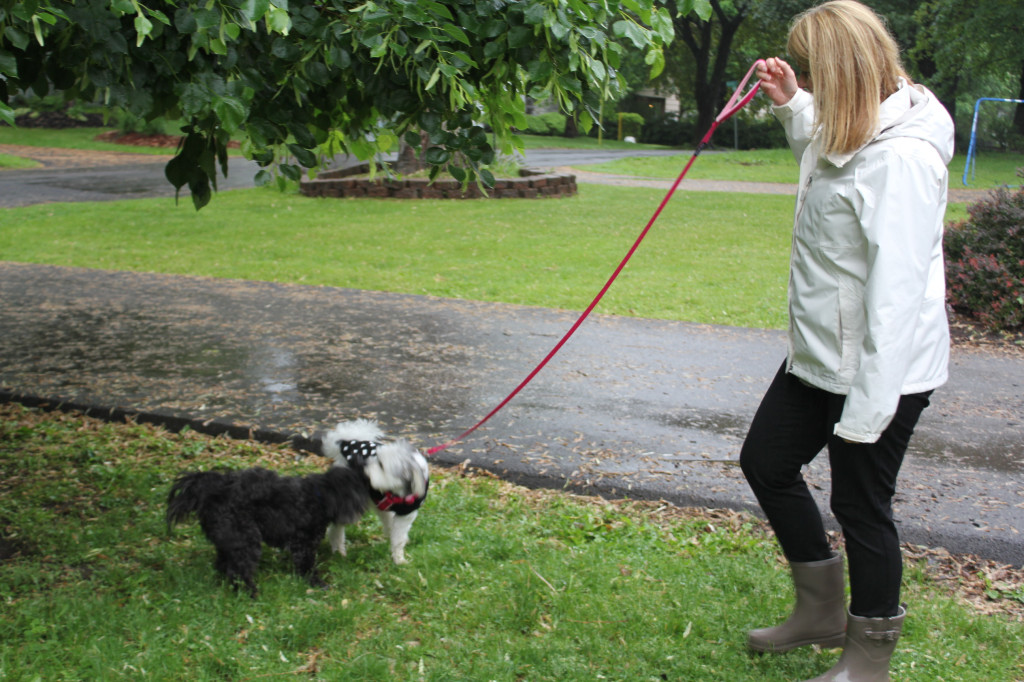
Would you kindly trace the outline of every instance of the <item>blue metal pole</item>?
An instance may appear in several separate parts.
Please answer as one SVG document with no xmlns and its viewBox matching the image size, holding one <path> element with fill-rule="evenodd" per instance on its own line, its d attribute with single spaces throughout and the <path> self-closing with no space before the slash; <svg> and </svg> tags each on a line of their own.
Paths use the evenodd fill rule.
<svg viewBox="0 0 1024 682">
<path fill-rule="evenodd" d="M 981 102 L 985 101 L 989 101 L 1024 104 L 1024 100 L 1016 99 L 994 98 L 979 98 L 976 102 L 973 118 L 968 153 L 962 180 L 963 185 L 968 185 L 968 172 L 970 172 L 973 180 L 974 174 L 974 165 L 976 162 L 976 131 L 979 112 Z"/>
</svg>

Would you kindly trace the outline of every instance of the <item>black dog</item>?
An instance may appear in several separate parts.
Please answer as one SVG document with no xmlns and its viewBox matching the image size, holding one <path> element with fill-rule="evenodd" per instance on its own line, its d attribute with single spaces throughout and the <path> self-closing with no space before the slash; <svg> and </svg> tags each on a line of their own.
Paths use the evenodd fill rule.
<svg viewBox="0 0 1024 682">
<path fill-rule="evenodd" d="M 216 547 L 216 567 L 235 587 L 241 580 L 254 598 L 257 592 L 254 576 L 262 551 L 262 543 L 290 550 L 296 571 L 316 587 L 326 586 L 317 573 L 315 563 L 317 549 L 324 537 L 328 525 L 353 523 L 363 515 L 370 502 L 365 474 L 352 468 L 332 467 L 324 473 L 297 477 L 282 477 L 266 469 L 256 468 L 236 471 L 191 472 L 179 475 L 168 494 L 166 519 L 169 527 L 184 520 L 193 513 L 197 515 L 204 534 Z"/>
</svg>

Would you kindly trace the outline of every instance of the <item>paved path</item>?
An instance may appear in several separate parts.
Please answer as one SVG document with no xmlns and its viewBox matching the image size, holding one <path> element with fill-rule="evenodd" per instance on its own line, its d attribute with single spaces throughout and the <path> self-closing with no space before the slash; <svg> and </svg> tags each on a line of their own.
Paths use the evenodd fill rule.
<svg viewBox="0 0 1024 682">
<path fill-rule="evenodd" d="M 425 448 L 448 440 L 472 425 L 518 384 L 577 318 L 575 312 L 318 287 L 61 268 L 0 262 L 0 389 L 6 399 L 71 403 L 106 413 L 115 408 L 175 424 L 283 439 L 331 426 L 337 420 L 366 416 L 380 419 L 390 433 L 406 435 Z M 608 495 L 666 499 L 681 505 L 756 509 L 736 464 L 739 446 L 759 399 L 786 352 L 781 332 L 594 315 L 531 385 L 469 440 L 436 455 L 440 464 L 467 462 L 524 483 Z M 911 446 L 895 505 L 904 540 L 1024 565 L 1024 451 L 1020 439 L 1024 408 L 1024 357 L 957 347 L 949 384 L 937 392 Z M 824 460 L 813 465 L 806 474 L 824 507 L 829 477 Z"/>
</svg>

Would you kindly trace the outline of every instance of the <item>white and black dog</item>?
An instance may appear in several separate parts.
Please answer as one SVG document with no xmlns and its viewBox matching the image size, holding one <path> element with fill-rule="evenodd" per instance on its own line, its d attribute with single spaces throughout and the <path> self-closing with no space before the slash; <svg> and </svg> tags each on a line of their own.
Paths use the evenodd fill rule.
<svg viewBox="0 0 1024 682">
<path fill-rule="evenodd" d="M 287 477 L 260 467 L 235 471 L 228 470 L 184 472 L 175 479 L 167 499 L 166 519 L 169 527 L 195 514 L 206 537 L 216 546 L 216 568 L 234 585 L 243 584 L 254 598 L 257 593 L 255 573 L 265 544 L 290 550 L 296 571 L 317 587 L 325 586 L 315 567 L 317 549 L 327 531 L 333 549 L 345 555 L 345 525 L 357 522 L 373 502 L 389 537 L 392 558 L 396 564 L 406 563 L 404 552 L 410 527 L 427 493 L 429 470 L 424 456 L 407 441 L 382 442 L 383 435 L 374 422 L 359 420 L 340 424 L 322 438 L 321 452 L 336 462 L 325 473 Z"/>
<path fill-rule="evenodd" d="M 362 419 L 341 423 L 321 437 L 321 454 L 335 461 L 336 466 L 361 471 L 368 483 L 367 489 L 389 540 L 392 559 L 397 564 L 407 563 L 404 550 L 408 541 L 409 531 L 427 494 L 429 483 L 429 468 L 425 457 L 405 439 L 383 442 L 383 434 L 375 421 Z M 327 533 L 332 549 L 344 556 L 346 552 L 345 526 L 348 521 L 340 519 L 330 526 Z"/>
</svg>

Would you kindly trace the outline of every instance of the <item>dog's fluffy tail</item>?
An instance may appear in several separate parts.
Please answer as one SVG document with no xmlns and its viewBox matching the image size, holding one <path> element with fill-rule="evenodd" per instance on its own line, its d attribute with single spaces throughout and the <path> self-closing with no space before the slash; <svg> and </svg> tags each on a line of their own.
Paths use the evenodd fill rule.
<svg viewBox="0 0 1024 682">
<path fill-rule="evenodd" d="M 376 421 L 365 419 L 358 419 L 351 421 L 339 423 L 335 428 L 325 434 L 322 439 L 321 449 L 323 456 L 332 459 L 340 465 L 345 466 L 346 462 L 341 453 L 340 442 L 365 442 L 379 444 L 383 438 L 383 434 Z"/>
<path fill-rule="evenodd" d="M 179 475 L 175 480 L 168 495 L 167 502 L 166 521 L 169 528 L 176 524 L 184 521 L 192 514 L 200 512 L 208 499 L 222 490 L 227 483 L 226 478 L 221 474 L 214 472 L 190 472 Z"/>
</svg>

